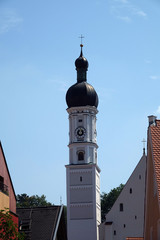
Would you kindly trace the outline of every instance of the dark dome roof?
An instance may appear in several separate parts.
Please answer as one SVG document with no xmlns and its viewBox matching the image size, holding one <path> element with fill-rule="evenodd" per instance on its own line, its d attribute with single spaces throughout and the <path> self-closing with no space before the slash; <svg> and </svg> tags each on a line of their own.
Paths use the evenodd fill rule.
<svg viewBox="0 0 160 240">
<path fill-rule="evenodd" d="M 84 106 L 93 106 L 97 107 L 98 105 L 98 96 L 96 92 L 92 86 L 86 82 L 85 81 L 83 82 L 77 83 L 71 86 L 68 90 L 66 96 L 66 101 L 69 108 L 71 107 Z"/>
<path fill-rule="evenodd" d="M 81 51 L 80 56 L 76 59 L 75 63 L 76 69 L 81 69 L 82 68 L 86 70 L 88 69 L 88 65 L 89 65 L 87 60 L 83 55 L 82 49 L 83 45 L 79 45 L 81 46 Z"/>
<path fill-rule="evenodd" d="M 89 66 L 87 59 L 86 58 L 82 56 L 82 58 L 80 55 L 80 57 L 76 59 L 75 63 L 76 69 L 78 69 L 82 68 L 87 70 L 88 68 L 88 64 Z"/>
</svg>

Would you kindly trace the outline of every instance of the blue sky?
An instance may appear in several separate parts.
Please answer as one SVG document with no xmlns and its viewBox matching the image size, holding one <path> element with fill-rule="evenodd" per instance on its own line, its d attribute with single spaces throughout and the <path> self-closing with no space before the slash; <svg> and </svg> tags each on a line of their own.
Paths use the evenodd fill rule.
<svg viewBox="0 0 160 240">
<path fill-rule="evenodd" d="M 46 0 L 29 0 L 25 1 L 19 0 L 0 0 L 0 98 L 1 106 L 0 129 L 0 136 L 15 189 L 17 194 L 26 193 L 30 195 L 37 194 L 45 194 L 48 201 L 59 205 L 62 196 L 62 203 L 66 203 L 65 169 L 64 165 L 68 163 L 68 116 L 66 110 L 65 94 L 68 88 L 76 82 L 76 73 L 74 63 L 80 52 L 80 35 L 84 34 L 84 56 L 89 60 L 88 82 L 94 86 L 99 96 L 99 113 L 97 117 L 98 160 L 101 171 L 101 192 L 107 192 L 121 183 L 125 183 L 137 164 L 142 154 L 142 139 L 147 137 L 148 115 L 154 114 L 160 117 L 160 35 L 159 31 L 160 15 L 160 4 L 158 0 L 84 0 L 80 1 L 74 0 Z"/>
</svg>

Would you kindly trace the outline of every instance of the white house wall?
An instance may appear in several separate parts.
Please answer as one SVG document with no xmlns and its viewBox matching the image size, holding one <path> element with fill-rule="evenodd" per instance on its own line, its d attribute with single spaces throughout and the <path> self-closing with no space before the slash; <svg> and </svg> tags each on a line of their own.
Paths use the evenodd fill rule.
<svg viewBox="0 0 160 240">
<path fill-rule="evenodd" d="M 124 240 L 128 237 L 143 237 L 144 221 L 144 210 L 145 190 L 145 186 L 146 164 L 146 157 L 144 154 L 127 182 L 118 198 L 110 211 L 106 216 L 105 231 L 105 240 Z M 120 204 L 122 204 L 121 207 L 123 206 L 123 211 L 120 211 Z"/>
</svg>

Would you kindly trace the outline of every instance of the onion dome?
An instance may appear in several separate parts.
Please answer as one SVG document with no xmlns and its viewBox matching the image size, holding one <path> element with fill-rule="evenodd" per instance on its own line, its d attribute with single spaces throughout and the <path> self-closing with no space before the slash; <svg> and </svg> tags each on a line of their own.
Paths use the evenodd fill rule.
<svg viewBox="0 0 160 240">
<path fill-rule="evenodd" d="M 93 87 L 89 84 L 87 82 L 83 81 L 84 82 L 74 84 L 74 85 L 69 88 L 66 95 L 66 101 L 69 108 L 71 107 L 84 106 L 93 106 L 97 107 L 98 105 L 98 96 L 96 92 Z"/>
<path fill-rule="evenodd" d="M 81 43 L 80 47 L 81 45 L 81 52 L 79 58 L 77 58 L 75 62 L 76 70 L 84 68 L 82 69 L 86 69 L 87 72 L 88 66 L 89 65 L 87 60 L 83 55 L 82 49 L 83 45 Z"/>
<path fill-rule="evenodd" d="M 82 106 L 95 106 L 97 109 L 98 103 L 98 96 L 95 90 L 91 85 L 87 83 L 86 77 L 88 68 L 88 64 L 89 65 L 87 60 L 83 55 L 82 49 L 83 45 L 81 43 L 81 52 L 79 58 L 76 59 L 75 64 L 77 72 L 77 83 L 71 86 L 68 90 L 66 94 L 66 100 L 68 107 L 68 108 Z"/>
</svg>

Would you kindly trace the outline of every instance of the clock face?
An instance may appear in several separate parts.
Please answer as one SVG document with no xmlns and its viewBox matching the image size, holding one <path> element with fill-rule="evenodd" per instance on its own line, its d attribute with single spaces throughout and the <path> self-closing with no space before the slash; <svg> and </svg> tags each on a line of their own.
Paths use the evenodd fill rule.
<svg viewBox="0 0 160 240">
<path fill-rule="evenodd" d="M 78 127 L 75 131 L 75 133 L 76 137 L 80 139 L 83 138 L 84 138 L 86 131 L 84 127 Z"/>
</svg>

